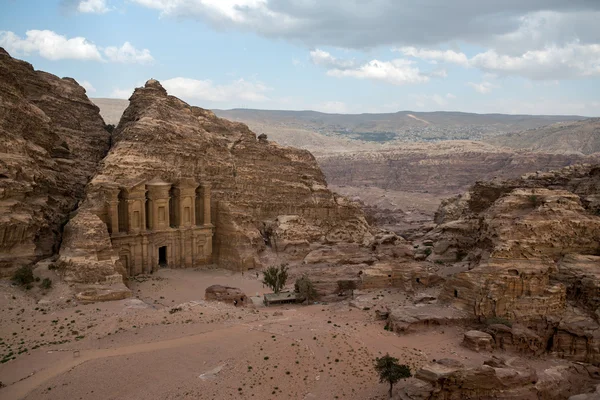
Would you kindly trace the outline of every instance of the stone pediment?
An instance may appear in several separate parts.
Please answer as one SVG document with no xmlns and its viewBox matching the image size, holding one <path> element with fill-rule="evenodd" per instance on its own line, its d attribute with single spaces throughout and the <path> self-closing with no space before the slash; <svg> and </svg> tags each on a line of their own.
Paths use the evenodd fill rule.
<svg viewBox="0 0 600 400">
<path fill-rule="evenodd" d="M 148 186 L 171 186 L 172 184 L 173 183 L 166 182 L 160 178 L 158 177 L 156 177 L 151 180 L 146 182 L 145 185 Z"/>
</svg>

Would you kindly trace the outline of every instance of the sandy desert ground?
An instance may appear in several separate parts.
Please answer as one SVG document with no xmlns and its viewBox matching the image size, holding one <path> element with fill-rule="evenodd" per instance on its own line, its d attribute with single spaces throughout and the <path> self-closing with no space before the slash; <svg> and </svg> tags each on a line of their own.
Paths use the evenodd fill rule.
<svg viewBox="0 0 600 400">
<path fill-rule="evenodd" d="M 379 383 L 373 367 L 373 359 L 388 352 L 415 369 L 427 361 L 449 357 L 480 365 L 487 356 L 460 347 L 464 328 L 442 327 L 415 335 L 401 336 L 384 330 L 385 321 L 376 320 L 373 310 L 384 305 L 411 302 L 410 296 L 396 289 L 357 293 L 354 300 L 345 300 L 338 303 L 247 308 L 203 300 L 205 288 L 213 284 L 224 284 L 241 288 L 250 296 L 266 292 L 254 274 L 241 274 L 220 270 L 165 270 L 131 283 L 135 297 L 120 301 L 83 305 L 68 301 L 65 288 L 58 285 L 36 303 L 33 295 L 2 281 L 0 289 L 0 352 L 4 361 L 0 366 L 0 398 L 5 399 L 270 399 L 387 399 L 387 385 Z"/>
</svg>

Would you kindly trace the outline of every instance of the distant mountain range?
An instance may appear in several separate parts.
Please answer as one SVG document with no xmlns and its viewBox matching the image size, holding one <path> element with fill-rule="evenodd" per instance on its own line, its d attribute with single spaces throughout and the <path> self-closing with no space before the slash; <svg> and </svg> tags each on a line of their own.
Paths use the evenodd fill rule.
<svg viewBox="0 0 600 400">
<path fill-rule="evenodd" d="M 581 121 L 561 122 L 546 126 L 529 130 L 497 136 L 486 140 L 491 144 L 517 149 L 555 153 L 574 153 L 591 154 L 600 152 L 600 118 L 591 118 Z"/>
<path fill-rule="evenodd" d="M 311 132 L 331 137 L 377 143 L 385 143 L 397 141 L 479 140 L 505 133 L 532 129 L 559 122 L 582 120 L 586 117 L 567 115 L 562 116 L 485 114 L 454 112 L 424 112 L 402 111 L 395 113 L 369 114 L 329 114 L 313 111 L 289 111 L 242 109 L 223 110 L 215 109 L 217 115 L 227 119 L 246 123 L 257 133 L 273 134 L 277 131 L 286 130 L 289 134 Z M 103 118 L 110 124 L 117 124 L 122 113 L 128 104 L 127 100 L 96 98 L 91 100 L 100 107 Z"/>
</svg>

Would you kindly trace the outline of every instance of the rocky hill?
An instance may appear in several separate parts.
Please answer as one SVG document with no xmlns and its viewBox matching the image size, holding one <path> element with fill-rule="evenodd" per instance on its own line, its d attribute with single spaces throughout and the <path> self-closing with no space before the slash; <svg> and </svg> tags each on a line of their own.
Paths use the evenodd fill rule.
<svg viewBox="0 0 600 400">
<path fill-rule="evenodd" d="M 258 133 L 270 133 L 274 129 L 310 131 L 341 139 L 351 139 L 377 143 L 387 143 L 397 141 L 478 140 L 503 133 L 534 128 L 558 122 L 584 119 L 578 116 L 540 116 L 524 115 L 480 114 L 456 112 L 425 112 L 403 111 L 395 113 L 369 114 L 329 114 L 312 111 L 282 111 L 239 109 L 232 110 L 214 110 L 218 116 L 246 123 Z"/>
<path fill-rule="evenodd" d="M 284 147 L 257 136 L 245 125 L 218 118 L 211 111 L 191 106 L 166 92 L 158 81 L 149 80 L 144 87 L 135 89 L 130 102 L 113 134 L 112 146 L 88 188 L 88 195 L 77 216 L 67 225 L 69 249 L 90 249 L 90 254 L 107 253 L 108 234 L 104 217 L 108 201 L 104 191 L 107 185 L 129 188 L 139 183 L 157 179 L 175 184 L 188 178 L 211 188 L 210 201 L 215 228 L 213 242 L 213 259 L 220 267 L 237 270 L 262 267 L 260 254 L 275 243 L 270 243 L 272 234 L 276 237 L 277 252 L 301 259 L 317 248 L 319 244 L 353 243 L 357 247 L 370 245 L 373 238 L 360 207 L 328 191 L 326 180 L 313 156 L 307 151 Z M 97 235 L 93 240 L 81 234 L 85 228 L 89 231 L 93 227 Z M 70 263 L 67 267 L 71 269 L 84 269 L 86 261 L 81 265 Z M 74 260 L 65 249 L 65 259 Z M 90 247 L 90 241 L 99 244 L 97 248 Z"/>
<path fill-rule="evenodd" d="M 535 173 L 518 180 L 479 182 L 468 192 L 443 203 L 435 217 L 439 225 L 426 236 L 434 243 L 430 259 L 440 262 L 462 262 L 468 264 L 468 269 L 449 278 L 446 282 L 439 299 L 467 312 L 483 321 L 490 320 L 489 333 L 498 338 L 497 346 L 503 349 L 537 355 L 545 352 L 576 361 L 600 364 L 600 329 L 599 320 L 600 304 L 597 297 L 600 268 L 600 166 L 582 165 L 544 173 Z M 498 327 L 498 321 L 514 321 Z"/>
<path fill-rule="evenodd" d="M 492 144 L 517 149 L 557 153 L 574 154 L 590 154 L 600 152 L 600 118 L 593 118 L 580 121 L 562 122 L 546 126 L 515 133 L 511 133 L 494 137 L 486 140 Z"/>
<path fill-rule="evenodd" d="M 482 142 L 460 141 L 447 141 L 436 143 L 423 143 L 407 144 L 401 147 L 376 151 L 342 152 L 323 154 L 319 157 L 319 162 L 330 183 L 334 185 L 342 185 L 358 187 L 373 187 L 410 192 L 427 192 L 436 194 L 447 195 L 460 193 L 479 180 L 491 179 L 495 177 L 516 178 L 527 172 L 541 170 L 545 171 L 573 164 L 595 160 L 597 156 L 587 157 L 575 154 L 561 154 L 539 153 L 498 149 Z"/>
<path fill-rule="evenodd" d="M 246 124 L 257 134 L 266 134 L 272 139 L 283 145 L 304 148 L 316 153 L 338 149 L 376 149 L 382 144 L 397 145 L 407 141 L 474 140 L 478 140 L 506 133 L 536 128 L 564 121 L 578 121 L 586 118 L 578 116 L 557 116 L 481 114 L 454 112 L 423 112 L 403 111 L 395 113 L 369 114 L 330 114 L 311 111 L 289 111 L 242 109 L 213 110 L 217 116 Z M 92 101 L 99 106 L 106 123 L 116 125 L 128 104 L 127 100 L 100 98 L 93 98 Z"/>
<path fill-rule="evenodd" d="M 106 131 L 98 108 L 87 97 L 84 89 L 71 78 L 62 78 L 40 71 L 35 71 L 30 64 L 13 58 L 0 47 L 0 164 L 0 275 L 6 275 L 18 266 L 29 264 L 56 253 L 61 243 L 62 227 L 68 220 L 69 214 L 83 197 L 85 185 L 95 172 L 99 161 L 104 157 L 109 148 L 110 134 Z"/>
</svg>

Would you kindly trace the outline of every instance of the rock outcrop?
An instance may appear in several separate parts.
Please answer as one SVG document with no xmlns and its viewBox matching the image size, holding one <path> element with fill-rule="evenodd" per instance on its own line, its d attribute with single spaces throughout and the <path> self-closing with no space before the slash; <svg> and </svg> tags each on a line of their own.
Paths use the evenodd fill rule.
<svg viewBox="0 0 600 400">
<path fill-rule="evenodd" d="M 414 399 L 443 399 L 448 400 L 469 398 L 504 399 L 529 399 L 533 400 L 542 399 L 564 399 L 577 394 L 587 387 L 591 389 L 598 383 L 598 370 L 594 367 L 567 363 L 536 370 L 531 366 L 515 360 L 506 361 L 496 358 L 492 358 L 479 367 L 466 367 L 456 360 L 446 359 L 431 363 L 418 370 L 415 375 L 417 380 L 403 389 L 405 398 Z"/>
<path fill-rule="evenodd" d="M 480 331 L 475 330 L 471 330 L 464 334 L 463 345 L 464 346 L 470 349 L 478 352 L 483 351 L 491 351 L 493 346 L 493 338 L 490 334 Z"/>
<path fill-rule="evenodd" d="M 242 289 L 227 286 L 217 285 L 212 285 L 205 289 L 205 300 L 225 302 L 236 305 L 237 306 L 244 307 L 253 305 L 252 301 L 240 290 Z"/>
<path fill-rule="evenodd" d="M 535 354 L 545 351 L 571 360 L 600 363 L 598 341 L 598 277 L 600 273 L 600 216 L 598 200 L 600 193 L 600 167 L 585 165 L 569 167 L 553 172 L 532 174 L 517 180 L 485 182 L 477 183 L 468 194 L 443 203 L 437 215 L 439 225 L 427 235 L 429 239 L 444 246 L 434 246 L 432 257 L 451 255 L 469 264 L 469 270 L 457 274 L 448 279 L 439 297 L 441 301 L 472 313 L 473 317 L 484 321 L 498 318 L 523 323 L 523 328 L 498 328 L 488 332 L 494 336 L 497 347 Z"/>
<path fill-rule="evenodd" d="M 151 217 L 148 206 L 161 187 L 172 187 L 171 192 L 164 193 L 173 229 L 173 220 L 183 221 L 183 213 L 173 211 L 173 196 L 185 197 L 189 186 L 192 200 L 194 188 L 200 184 L 203 192 L 196 201 L 196 218 L 203 213 L 205 222 L 198 232 L 190 230 L 195 226 L 192 220 L 189 230 L 169 231 L 169 218 L 153 239 L 148 236 L 140 236 L 140 245 L 127 251 L 130 242 L 122 242 L 118 256 L 129 274 L 153 271 L 145 266 L 149 263 L 175 260 L 178 265 L 194 265 L 195 244 L 189 251 L 192 238 L 203 237 L 205 242 L 203 264 L 213 262 L 224 268 L 239 270 L 259 268 L 271 260 L 269 254 L 277 255 L 281 259 L 311 263 L 327 262 L 352 248 L 356 257 L 336 264 L 372 262 L 376 261 L 371 248 L 379 246 L 358 205 L 328 191 L 325 179 L 314 158 L 308 151 L 282 147 L 263 138 L 259 140 L 245 125 L 217 118 L 211 111 L 191 106 L 167 93 L 157 80 L 149 80 L 145 86 L 135 90 L 118 126 L 113 133 L 112 147 L 87 189 L 87 196 L 78 212 L 96 215 L 108 229 L 93 228 L 97 239 L 95 247 L 87 245 L 88 238 L 80 235 L 69 248 L 87 249 L 90 260 L 103 265 L 116 256 L 115 242 L 121 236 L 122 226 L 115 226 L 117 202 L 129 208 L 119 215 L 119 225 L 124 220 L 128 227 L 125 231 L 143 233 L 153 229 L 150 224 L 160 225 L 164 212 Z M 65 249 L 61 254 L 59 265 L 85 270 L 82 259 L 79 265 Z M 164 244 L 149 244 L 146 253 L 147 240 L 161 240 Z M 113 249 L 103 246 L 108 236 L 113 243 Z M 164 256 L 158 254 L 158 246 L 166 246 Z M 205 235 L 214 228 L 214 236 L 206 241 Z M 115 194 L 127 190 L 123 199 Z M 68 230 L 76 231 L 76 226 L 68 226 Z M 118 263 L 114 261 L 114 269 L 117 273 Z M 136 265 L 141 259 L 146 265 Z M 79 224 L 77 217 L 71 223 Z"/>
<path fill-rule="evenodd" d="M 341 186 L 345 185 L 363 188 L 373 187 L 399 191 L 436 193 L 448 196 L 465 191 L 477 181 L 498 178 L 513 179 L 532 171 L 557 169 L 573 164 L 599 161 L 598 155 L 585 156 L 574 154 L 560 154 L 525 152 L 502 149 L 480 142 L 457 141 L 432 143 L 407 143 L 395 148 L 367 151 L 339 152 L 319 155 L 318 160 L 330 184 Z"/>
<path fill-rule="evenodd" d="M 61 242 L 63 225 L 68 221 L 69 214 L 84 196 L 84 188 L 95 172 L 98 164 L 108 150 L 111 136 L 106 130 L 98 108 L 88 99 L 84 88 L 71 78 L 62 78 L 40 71 L 35 71 L 29 63 L 14 59 L 4 50 L 0 48 L 0 143 L 0 275 L 6 275 L 19 266 L 32 264 L 57 252 Z"/>
</svg>

